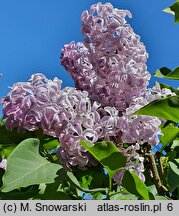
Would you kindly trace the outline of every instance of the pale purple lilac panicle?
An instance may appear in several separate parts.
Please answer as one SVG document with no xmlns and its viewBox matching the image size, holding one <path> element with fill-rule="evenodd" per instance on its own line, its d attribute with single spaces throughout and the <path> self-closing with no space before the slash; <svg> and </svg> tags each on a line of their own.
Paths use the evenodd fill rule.
<svg viewBox="0 0 179 216">
<path fill-rule="evenodd" d="M 6 125 L 7 129 L 11 130 L 12 128 L 16 128 L 20 131 L 28 130 L 31 131 L 35 130 L 41 127 L 41 121 L 43 116 L 42 111 L 43 107 L 47 105 L 52 102 L 56 102 L 59 92 L 61 89 L 61 85 L 62 81 L 56 78 L 52 81 L 47 79 L 43 74 L 37 73 L 39 74 L 34 74 L 28 82 L 19 82 L 14 84 L 7 96 L 3 98 L 1 102 L 3 106 L 3 115 L 6 120 Z"/>
<path fill-rule="evenodd" d="M 153 146 L 159 144 L 159 136 L 158 136 L 161 132 L 159 127 L 161 123 L 160 119 L 156 117 L 140 115 L 138 116 L 132 114 L 142 107 L 146 105 L 155 100 L 166 97 L 176 95 L 169 89 L 163 88 L 162 90 L 157 82 L 154 87 L 147 89 L 142 97 L 135 98 L 133 101 L 120 118 L 118 117 L 117 126 L 120 130 L 121 135 L 120 140 L 121 144 L 119 148 L 122 153 L 127 157 L 127 161 L 126 168 L 135 173 L 139 176 L 142 181 L 145 181 L 145 177 L 143 173 L 144 169 L 144 165 L 143 164 L 144 158 L 140 156 L 137 150 L 139 150 L 141 145 L 147 143 Z M 114 175 L 113 178 L 118 184 L 121 184 L 124 172 L 124 170 L 121 170 Z M 125 148 L 122 146 L 126 144 L 124 143 L 128 143 L 129 147 Z"/>
<path fill-rule="evenodd" d="M 106 140 L 112 140 L 122 148 L 124 143 L 128 143 L 134 146 L 150 141 L 151 145 L 158 144 L 158 140 L 157 135 L 160 122 L 157 118 L 137 116 L 132 117 L 125 110 L 131 106 L 134 106 L 136 98 L 143 98 L 150 76 L 147 70 L 146 62 L 148 55 L 143 44 L 140 41 L 140 37 L 136 35 L 130 25 L 126 23 L 125 16 L 132 17 L 129 11 L 116 9 L 109 3 L 103 4 L 99 3 L 91 6 L 90 12 L 84 11 L 81 16 L 82 22 L 82 33 L 86 36 L 83 44 L 81 41 L 75 44 L 73 41 L 62 49 L 61 63 L 74 79 L 76 88 L 88 91 L 91 100 L 100 102 L 104 109 L 102 110 L 103 116 L 101 120 L 101 124 L 103 131 L 102 137 Z M 143 161 L 139 159 L 139 155 L 134 149 L 135 155 L 128 156 L 128 162 L 126 166 L 131 167 L 144 181 L 143 168 Z M 111 114 L 105 116 L 105 113 Z"/>
<path fill-rule="evenodd" d="M 16 128 L 20 131 L 28 130 L 33 131 L 38 129 L 42 129 L 43 133 L 51 136 L 58 137 L 61 144 L 58 153 L 60 161 L 67 167 L 78 165 L 80 168 L 84 168 L 88 163 L 96 164 L 96 162 L 86 151 L 80 144 L 80 140 L 88 140 L 94 143 L 98 140 L 103 137 L 106 131 L 111 131 L 113 126 L 110 121 L 112 117 L 109 116 L 113 115 L 109 112 L 109 108 L 105 111 L 100 110 L 100 104 L 96 102 L 92 103 L 91 102 L 88 96 L 88 92 L 77 90 L 72 87 L 67 87 L 61 90 L 61 85 L 62 81 L 57 79 L 51 80 L 47 79 L 43 74 L 34 74 L 28 82 L 22 82 L 14 84 L 7 96 L 3 98 L 2 102 L 4 118 L 6 119 L 6 126 L 9 130 Z M 105 114 L 105 119 L 101 120 L 101 116 Z"/>
<path fill-rule="evenodd" d="M 150 78 L 150 74 L 147 71 L 146 61 L 148 56 L 144 45 L 140 41 L 140 37 L 136 35 L 130 25 L 126 23 L 125 17 L 127 16 L 131 17 L 130 12 L 125 10 L 119 10 L 115 8 L 109 3 L 103 4 L 99 3 L 91 6 L 90 13 L 88 11 L 84 11 L 81 16 L 82 22 L 82 33 L 86 35 L 84 43 L 79 42 L 75 44 L 74 42 L 64 46 L 62 50 L 61 63 L 74 79 L 76 88 L 79 89 L 88 91 L 91 99 L 99 102 L 104 106 L 116 107 L 120 111 L 125 110 L 129 105 L 133 99 L 142 95 L 148 84 Z"/>
<path fill-rule="evenodd" d="M 148 56 L 145 47 L 126 20 L 126 16 L 131 17 L 130 12 L 125 10 L 119 10 L 115 8 L 109 3 L 104 4 L 99 3 L 91 6 L 90 12 L 84 11 L 81 16 L 82 22 L 82 26 L 81 30 L 85 37 L 84 42 L 72 42 L 64 46 L 62 50 L 61 63 L 70 74 L 75 82 L 75 88 L 71 87 L 61 88 L 62 81 L 56 78 L 52 80 L 47 79 L 43 74 L 34 74 L 28 82 L 21 82 L 14 84 L 7 96 L 2 99 L 3 111 L 7 129 L 17 128 L 20 131 L 42 129 L 43 133 L 52 136 L 59 138 L 60 144 L 57 154 L 61 163 L 68 169 L 73 166 L 77 166 L 83 170 L 90 165 L 96 165 L 96 160 L 79 144 L 80 140 L 87 140 L 93 143 L 102 140 L 106 140 L 114 142 L 119 149 L 127 158 L 126 168 L 134 172 L 144 181 L 145 178 L 143 174 L 144 168 L 143 162 L 144 158 L 139 155 L 138 151 L 142 145 L 146 142 L 153 146 L 159 143 L 158 135 L 161 122 L 158 118 L 149 116 L 139 116 L 133 115 L 133 113 L 150 102 L 163 97 L 174 95 L 169 89 L 162 89 L 157 85 L 150 89 L 146 89 L 151 75 L 147 71 L 146 63 Z M 119 171 L 113 178 L 120 185 L 123 175 L 123 171 Z"/>
</svg>

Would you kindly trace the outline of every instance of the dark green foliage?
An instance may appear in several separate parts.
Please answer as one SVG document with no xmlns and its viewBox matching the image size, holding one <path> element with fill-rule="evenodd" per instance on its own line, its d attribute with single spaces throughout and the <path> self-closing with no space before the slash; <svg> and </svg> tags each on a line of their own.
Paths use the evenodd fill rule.
<svg viewBox="0 0 179 216">
<path fill-rule="evenodd" d="M 176 1 L 176 2 L 170 6 L 170 7 L 163 10 L 165 12 L 171 14 L 175 16 L 175 23 L 179 23 L 179 1 L 177 0 Z"/>
</svg>

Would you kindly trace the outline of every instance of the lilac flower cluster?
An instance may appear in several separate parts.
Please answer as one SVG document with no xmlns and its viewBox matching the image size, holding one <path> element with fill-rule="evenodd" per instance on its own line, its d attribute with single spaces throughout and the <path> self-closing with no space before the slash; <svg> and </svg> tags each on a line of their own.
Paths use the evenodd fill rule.
<svg viewBox="0 0 179 216">
<path fill-rule="evenodd" d="M 143 96 L 134 99 L 126 110 L 125 112 L 121 118 L 120 127 L 121 131 L 123 132 L 121 138 L 122 142 L 127 143 L 140 143 L 138 144 L 148 143 L 153 146 L 157 145 L 159 143 L 159 139 L 157 135 L 159 135 L 160 131 L 159 127 L 161 123 L 161 119 L 160 119 L 156 117 L 146 116 L 137 116 L 133 115 L 133 113 L 141 108 L 146 105 L 155 100 L 169 96 L 173 96 L 176 94 L 169 89 L 165 88 L 161 89 L 159 84 L 157 82 L 156 85 L 152 88 L 146 89 Z"/>
<path fill-rule="evenodd" d="M 74 79 L 76 88 L 88 91 L 91 100 L 100 102 L 103 107 L 108 106 L 111 113 L 108 130 L 105 134 L 104 138 L 112 141 L 117 144 L 120 150 L 127 156 L 128 160 L 127 167 L 133 169 L 144 181 L 143 170 L 143 161 L 137 152 L 139 145 L 148 142 L 152 145 L 156 145 L 159 141 L 157 136 L 159 128 L 160 122 L 158 118 L 142 116 L 131 116 L 137 106 L 138 103 L 134 100 L 144 100 L 143 105 L 145 105 L 151 101 L 157 99 L 155 94 L 152 99 L 144 95 L 151 75 L 147 72 L 146 60 L 148 56 L 144 46 L 140 41 L 140 37 L 134 33 L 132 28 L 126 23 L 125 16 L 131 17 L 130 11 L 114 9 L 110 3 L 103 4 L 99 3 L 91 6 L 90 13 L 84 11 L 81 16 L 82 22 L 82 33 L 86 35 L 84 43 L 79 42 L 75 44 L 73 41 L 62 49 L 61 63 Z M 128 143 L 132 145 L 128 149 L 123 148 L 123 143 Z M 114 178 L 120 183 L 120 172 Z M 111 126 L 111 132 L 108 131 Z M 148 96 L 150 95 L 148 90 Z M 138 108 L 142 107 L 138 105 Z"/>
<path fill-rule="evenodd" d="M 140 41 L 140 37 L 136 35 L 130 25 L 126 23 L 125 16 L 131 17 L 130 12 L 125 10 L 119 10 L 115 8 L 109 3 L 103 4 L 99 3 L 91 6 L 90 13 L 88 11 L 84 11 L 81 16 L 82 22 L 82 33 L 86 35 L 84 43 L 78 42 L 76 45 L 73 41 L 62 49 L 61 63 L 74 79 L 76 88 L 79 89 L 88 91 L 91 99 L 99 102 L 104 106 L 116 107 L 120 111 L 124 111 L 129 105 L 134 98 L 141 96 L 144 92 L 150 78 L 150 75 L 147 71 L 146 61 L 148 56 L 144 45 Z"/>
<path fill-rule="evenodd" d="M 143 162 L 144 158 L 139 155 L 138 151 L 143 143 L 148 143 L 152 146 L 156 146 L 159 142 L 159 135 L 161 134 L 159 126 L 160 126 L 162 120 L 156 117 L 148 116 L 144 116 L 140 115 L 140 116 L 133 115 L 133 113 L 142 107 L 146 105 L 155 100 L 169 96 L 174 96 L 175 94 L 169 89 L 165 88 L 161 89 L 159 84 L 157 83 L 153 88 L 147 89 L 142 97 L 135 98 L 131 104 L 126 110 L 120 118 L 118 124 L 119 129 L 120 127 L 121 136 L 120 138 L 122 143 L 124 144 L 119 147 L 120 151 L 127 157 L 128 161 L 126 165 L 126 168 L 135 173 L 141 178 L 141 180 L 145 181 L 145 176 L 143 175 L 144 167 Z M 114 175 L 113 178 L 118 184 L 121 184 L 122 178 L 125 170 L 121 170 Z M 129 143 L 129 147 L 125 148 L 123 147 L 125 143 Z"/>
<path fill-rule="evenodd" d="M 83 147 L 79 144 L 80 140 L 88 140 L 94 143 L 103 137 L 108 138 L 114 134 L 114 129 L 115 125 L 112 116 L 115 109 L 107 107 L 103 110 L 97 102 L 91 103 L 87 92 L 78 90 L 69 86 L 61 90 L 61 85 L 62 81 L 56 78 L 52 80 L 47 79 L 43 74 L 34 74 L 28 82 L 22 82 L 14 84 L 7 96 L 2 99 L 3 111 L 3 115 L 6 120 L 6 127 L 10 130 L 14 128 L 21 132 L 25 130 L 33 131 L 38 129 L 42 129 L 43 133 L 51 136 L 58 137 L 61 144 L 58 153 L 61 162 L 67 167 L 78 165 L 80 168 L 84 168 L 88 163 L 90 157 L 90 163 L 93 164 L 96 162 Z"/>
<path fill-rule="evenodd" d="M 94 165 L 97 163 L 94 159 L 80 144 L 80 140 L 88 140 L 94 143 L 100 140 L 106 140 L 113 141 L 118 147 L 123 154 L 127 157 L 128 161 L 126 167 L 139 175 L 142 180 L 144 180 L 143 172 L 143 160 L 137 152 L 142 144 L 147 142 L 153 145 L 159 144 L 157 136 L 159 128 L 160 122 L 158 118 L 143 116 L 132 116 L 129 112 L 136 111 L 134 107 L 131 111 L 129 106 L 128 113 L 124 111 L 122 116 L 119 115 L 119 111 L 113 107 L 102 107 L 98 102 L 91 102 L 86 91 L 81 91 L 71 87 L 61 88 L 62 81 L 56 78 L 52 80 L 47 79 L 43 74 L 34 74 L 28 82 L 22 82 L 14 84 L 7 96 L 2 99 L 3 110 L 4 118 L 6 118 L 6 125 L 7 129 L 17 128 L 20 131 L 26 130 L 33 131 L 38 129 L 42 129 L 43 133 L 51 136 L 58 137 L 61 144 L 58 150 L 58 156 L 61 163 L 67 168 L 74 166 L 84 169 L 88 165 Z M 113 178 L 118 182 L 120 182 L 123 172 L 119 171 Z M 172 92 L 165 91 L 161 94 L 158 88 L 158 94 L 161 96 L 165 96 Z M 147 100 L 150 94 L 148 89 L 147 97 L 142 99 Z M 126 149 L 125 145 L 126 143 L 130 144 Z"/>
<path fill-rule="evenodd" d="M 153 146 L 157 145 L 159 142 L 158 136 L 157 135 L 159 132 L 159 127 L 161 123 L 161 122 L 158 118 L 147 116 L 122 116 L 119 122 L 119 126 L 122 133 L 121 137 L 122 143 L 137 143 L 139 144 L 148 143 Z"/>
<path fill-rule="evenodd" d="M 7 129 L 11 130 L 13 128 L 17 128 L 18 131 L 22 131 L 27 130 L 32 131 L 37 129 L 40 127 L 43 115 L 42 112 L 43 107 L 51 103 L 56 101 L 60 90 L 61 90 L 61 81 L 56 78 L 52 81 L 47 79 L 43 74 L 34 74 L 28 82 L 19 82 L 14 84 L 11 90 L 6 97 L 2 98 L 3 111 L 3 115 L 6 120 L 6 125 Z"/>
<path fill-rule="evenodd" d="M 172 94 L 170 90 L 160 89 L 158 85 L 151 89 L 147 89 L 148 82 L 151 76 L 147 71 L 146 61 L 148 56 L 146 52 L 145 47 L 140 41 L 140 37 L 136 35 L 130 25 L 126 23 L 125 16 L 131 17 L 130 12 L 125 10 L 119 10 L 115 8 L 109 3 L 103 4 L 99 3 L 91 6 L 90 12 L 84 11 L 81 16 L 82 22 L 82 32 L 85 36 L 84 43 L 80 42 L 76 43 L 72 42 L 64 47 L 62 50 L 61 63 L 74 79 L 76 88 L 82 90 L 88 91 L 91 100 L 100 102 L 103 108 L 108 110 L 111 114 L 110 120 L 108 121 L 108 131 L 104 134 L 104 139 L 113 141 L 128 159 L 126 167 L 136 172 L 143 181 L 145 176 L 142 173 L 144 169 L 143 160 L 137 152 L 142 144 L 147 142 L 153 146 L 159 143 L 158 134 L 160 133 L 159 128 L 161 122 L 157 117 L 141 116 L 131 116 L 135 111 L 152 101 Z M 121 182 L 122 170 L 113 177 L 117 182 Z M 131 144 L 127 149 L 123 147 L 125 143 Z M 109 105 L 109 108 L 104 107 Z M 109 128 L 111 128 L 110 133 Z"/>
<path fill-rule="evenodd" d="M 60 161 L 67 169 L 73 166 L 77 166 L 82 169 L 89 165 L 95 165 L 97 161 L 79 144 L 80 140 L 88 140 L 94 143 L 101 140 L 105 140 L 112 141 L 127 158 L 126 168 L 134 172 L 144 181 L 145 179 L 142 173 L 144 170 L 143 162 L 144 158 L 139 155 L 138 151 L 141 145 L 147 142 L 153 146 L 159 143 L 158 136 L 161 121 L 155 117 L 133 115 L 134 112 L 143 106 L 156 99 L 174 94 L 168 89 L 160 89 L 159 85 L 149 89 L 146 88 L 151 75 L 147 72 L 146 61 L 148 56 L 144 46 L 140 41 L 140 37 L 134 33 L 132 28 L 126 23 L 125 16 L 132 17 L 129 11 L 115 9 L 110 3 L 103 4 L 99 3 L 91 6 L 90 13 L 87 11 L 82 12 L 82 32 L 86 35 L 84 43 L 79 42 L 75 44 L 74 41 L 63 47 L 61 59 L 61 63 L 71 75 L 75 82 L 75 88 L 69 87 L 61 88 L 62 81 L 56 78 L 52 80 L 47 79 L 43 74 L 34 74 L 28 82 L 21 82 L 14 84 L 8 95 L 2 99 L 3 111 L 7 129 L 17 128 L 19 132 L 25 130 L 33 131 L 41 128 L 44 134 L 59 138 L 60 146 L 57 153 Z M 120 184 L 124 171 L 120 171 L 114 176 L 114 180 Z"/>
</svg>

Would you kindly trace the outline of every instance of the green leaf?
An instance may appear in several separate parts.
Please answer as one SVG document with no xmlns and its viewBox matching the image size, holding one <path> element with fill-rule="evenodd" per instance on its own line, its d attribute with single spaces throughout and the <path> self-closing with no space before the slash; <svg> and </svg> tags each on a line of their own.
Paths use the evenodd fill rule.
<svg viewBox="0 0 179 216">
<path fill-rule="evenodd" d="M 156 116 L 164 119 L 169 120 L 176 122 L 179 122 L 179 96 L 171 96 L 173 97 L 169 97 L 162 99 L 156 100 L 152 102 L 140 109 L 136 112 L 133 114 L 139 115 L 143 115 Z"/>
<path fill-rule="evenodd" d="M 82 184 L 80 184 L 82 188 L 89 188 L 92 180 L 93 179 L 92 176 L 88 175 L 84 176 L 82 176 L 81 183 Z"/>
<path fill-rule="evenodd" d="M 53 192 L 57 191 L 61 191 L 61 186 L 66 183 L 66 178 L 65 180 L 66 176 L 66 172 L 63 168 L 59 170 L 58 169 L 57 175 L 58 175 L 54 180 L 55 182 L 49 184 L 45 184 L 44 194 L 45 193 Z"/>
<path fill-rule="evenodd" d="M 5 120 L 1 118 L 0 119 L 0 126 L 3 126 L 5 124 Z"/>
<path fill-rule="evenodd" d="M 10 146 L 6 148 L 2 149 L 1 154 L 3 156 L 6 158 L 10 156 L 11 152 L 12 153 L 16 146 L 15 145 L 11 145 L 13 146 Z"/>
<path fill-rule="evenodd" d="M 159 69 L 154 73 L 154 76 L 161 78 L 171 79 L 175 80 L 179 80 L 179 67 L 175 68 L 173 71 L 167 68 L 167 67 L 163 67 Z"/>
<path fill-rule="evenodd" d="M 172 163 L 170 160 L 169 165 L 168 175 L 167 178 L 168 176 L 167 180 L 168 178 L 168 183 L 170 191 L 172 191 L 176 188 L 179 187 L 179 159 L 175 159 Z"/>
<path fill-rule="evenodd" d="M 155 200 L 168 200 L 170 199 L 166 197 L 168 196 L 164 197 L 166 196 L 162 196 L 156 195 L 155 198 Z"/>
<path fill-rule="evenodd" d="M 177 140 L 174 140 L 172 146 L 171 145 L 171 150 L 175 152 L 177 154 L 175 155 L 177 159 L 178 157 L 179 159 L 179 139 L 175 139 Z"/>
<path fill-rule="evenodd" d="M 58 191 L 54 192 L 45 193 L 42 195 L 38 195 L 38 199 L 39 198 L 42 200 L 71 200 L 71 197 L 65 193 L 61 191 Z"/>
<path fill-rule="evenodd" d="M 93 200 L 105 200 L 106 198 L 106 194 L 104 197 L 104 194 L 100 192 L 96 192 L 98 193 L 93 193 Z"/>
<path fill-rule="evenodd" d="M 76 177 L 78 180 L 82 188 L 87 188 L 92 189 L 99 188 L 103 188 L 107 187 L 109 181 L 108 177 L 109 179 L 108 175 L 105 175 L 104 172 L 103 168 L 101 164 L 97 165 L 99 166 L 91 167 L 87 167 L 89 168 L 85 170 L 81 170 L 77 168 L 73 169 L 73 172 Z"/>
<path fill-rule="evenodd" d="M 5 170 L 1 168 L 0 169 L 0 187 L 2 187 L 3 181 L 2 183 L 2 178 L 5 172 Z"/>
<path fill-rule="evenodd" d="M 168 8 L 164 9 L 163 11 L 167 13 L 171 14 L 175 16 L 175 23 L 179 23 L 179 1 L 178 0 Z"/>
<path fill-rule="evenodd" d="M 51 150 L 55 149 L 55 148 L 60 146 L 59 140 L 56 138 L 50 136 L 44 135 L 40 138 L 40 143 L 43 144 L 44 148 L 47 150 Z"/>
<path fill-rule="evenodd" d="M 170 8 L 166 8 L 162 11 L 167 13 L 170 14 L 175 15 L 174 10 L 173 12 Z"/>
<path fill-rule="evenodd" d="M 71 181 L 70 183 L 72 188 L 75 188 L 78 196 L 80 195 L 81 191 L 78 189 L 81 189 L 82 191 L 80 184 L 78 180 L 72 172 L 68 172 L 66 173 L 67 175 L 67 179 Z"/>
<path fill-rule="evenodd" d="M 177 194 L 178 192 L 177 196 L 177 200 L 179 200 L 179 187 L 177 187 Z"/>
<path fill-rule="evenodd" d="M 6 193 L 4 193 L 0 192 L 0 200 L 26 200 L 30 198 L 32 198 L 38 194 L 38 190 L 35 190 L 25 191 L 13 190 L 13 191 Z"/>
<path fill-rule="evenodd" d="M 132 173 L 127 170 L 126 170 L 123 177 L 122 184 L 126 190 L 132 194 L 133 194 L 145 200 L 152 200 L 150 199 L 154 200 L 154 196 L 153 195 L 149 190 L 147 187 L 139 177 L 134 173 Z"/>
<path fill-rule="evenodd" d="M 179 95 L 179 90 L 173 87 L 163 83 L 159 83 L 158 81 L 158 83 L 161 89 L 165 88 L 169 89 L 177 95 Z"/>
<path fill-rule="evenodd" d="M 157 195 L 158 195 L 158 193 L 155 185 L 150 185 L 149 187 L 148 185 L 148 189 L 154 196 Z"/>
<path fill-rule="evenodd" d="M 122 193 L 118 193 L 110 196 L 110 200 L 138 200 L 138 197 L 130 193 L 126 193 L 120 192 Z"/>
<path fill-rule="evenodd" d="M 19 143 L 25 139 L 30 138 L 32 138 L 32 134 L 30 132 L 20 133 L 18 133 L 14 128 L 12 131 L 8 131 L 5 126 L 6 125 L 2 125 L 1 127 L 0 125 L 0 145 L 6 146 L 19 144 Z"/>
<path fill-rule="evenodd" d="M 23 141 L 18 145 L 12 153 L 7 160 L 7 169 L 3 177 L 3 183 L 2 192 L 8 192 L 21 187 L 26 187 L 30 185 L 38 184 L 43 183 L 50 183 L 54 182 L 54 178 L 57 176 L 57 172 L 62 166 L 50 162 L 44 158 L 39 155 L 39 140 L 37 139 L 31 138 Z"/>
<path fill-rule="evenodd" d="M 87 141 L 80 141 L 81 145 L 89 151 L 107 170 L 110 177 L 116 173 L 120 169 L 125 167 L 127 160 L 127 159 L 119 150 L 113 143 L 106 141 L 98 142 L 94 145 L 91 143 Z"/>
<path fill-rule="evenodd" d="M 168 159 L 168 161 L 172 161 L 175 160 L 176 156 L 176 152 L 174 151 L 169 151 L 166 155 L 166 156 Z"/>
<path fill-rule="evenodd" d="M 171 145 L 171 150 L 174 150 L 179 147 L 179 139 L 175 139 L 177 140 L 174 140 L 172 146 Z"/>
<path fill-rule="evenodd" d="M 72 172 L 67 172 L 67 174 L 66 172 L 67 176 L 71 179 L 74 184 L 80 187 L 80 186 L 79 182 L 75 176 Z"/>
<path fill-rule="evenodd" d="M 163 148 L 162 149 L 167 145 L 173 142 L 179 134 L 179 128 L 174 126 L 173 124 L 170 124 L 165 127 L 161 128 L 162 134 L 164 135 L 161 135 L 160 140 L 163 145 Z"/>
<path fill-rule="evenodd" d="M 157 200 L 167 200 L 170 199 L 166 197 L 168 196 L 162 196 L 158 195 L 158 193 L 155 185 L 150 185 L 148 188 L 150 192 L 154 195 L 156 201 Z"/>
</svg>

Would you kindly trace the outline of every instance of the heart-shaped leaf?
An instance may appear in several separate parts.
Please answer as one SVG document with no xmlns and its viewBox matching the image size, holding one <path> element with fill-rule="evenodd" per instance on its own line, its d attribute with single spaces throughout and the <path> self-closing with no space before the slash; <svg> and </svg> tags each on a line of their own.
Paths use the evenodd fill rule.
<svg viewBox="0 0 179 216">
<path fill-rule="evenodd" d="M 57 171 L 63 167 L 57 164 L 53 163 L 52 163 L 47 160 L 39 154 L 39 139 L 30 138 L 21 142 L 15 149 L 12 153 L 7 160 L 7 169 L 3 177 L 3 186 L 1 191 L 4 192 L 8 192 L 21 187 L 26 187 L 32 185 L 43 183 L 52 183 L 57 175 Z"/>
</svg>

